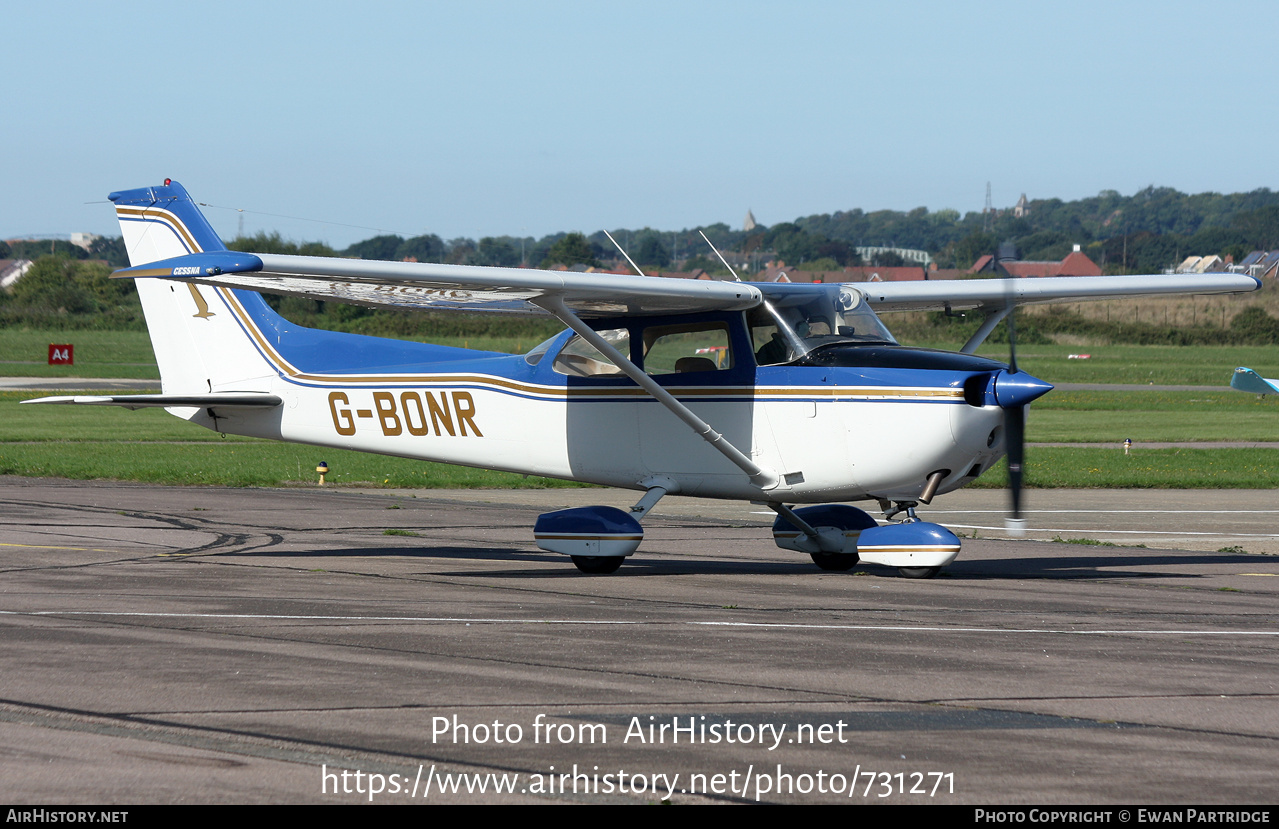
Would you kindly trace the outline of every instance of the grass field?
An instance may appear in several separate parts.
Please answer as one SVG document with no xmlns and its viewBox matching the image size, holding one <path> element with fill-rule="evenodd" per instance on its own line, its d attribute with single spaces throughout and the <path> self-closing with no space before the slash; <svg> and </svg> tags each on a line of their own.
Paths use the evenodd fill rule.
<svg viewBox="0 0 1279 829">
<path fill-rule="evenodd" d="M 583 486 L 572 482 L 374 455 L 349 451 L 257 440 L 187 442 L 136 441 L 60 443 L 0 443 L 0 474 L 33 477 L 59 477 L 86 480 L 107 479 L 185 485 L 258 486 L 315 485 L 319 478 L 314 467 L 323 460 L 331 467 L 326 479 L 329 484 L 398 488 L 542 488 Z"/>
<path fill-rule="evenodd" d="M 149 337 L 146 332 L 122 331 L 41 331 L 0 329 L 0 376 L 35 377 L 154 379 L 158 381 L 160 377 Z M 530 337 L 484 337 L 423 337 L 420 341 L 436 344 L 510 353 L 525 353 L 540 342 Z M 75 365 L 47 365 L 48 345 L 69 343 L 75 345 Z"/>
<path fill-rule="evenodd" d="M 1279 348 L 1267 346 L 1102 346 L 1024 345 L 1018 348 L 1019 367 L 1051 383 L 1076 383 L 1227 386 L 1234 367 L 1247 366 L 1268 377 L 1279 376 Z M 70 332 L 0 330 L 0 376 L 47 377 L 107 377 L 159 379 L 148 336 L 143 332 L 76 331 Z M 439 337 L 426 340 L 437 344 L 513 353 L 524 353 L 537 344 L 526 337 Z M 47 366 L 47 346 L 52 343 L 72 342 L 76 348 L 76 366 Z M 995 344 L 981 347 L 979 354 L 1006 362 L 1007 346 Z M 955 350 L 961 342 L 922 342 L 909 344 Z M 1088 360 L 1069 359 L 1069 354 L 1090 353 Z"/>
<path fill-rule="evenodd" d="M 27 393 L 0 392 L 0 474 L 81 479 L 113 479 L 171 484 L 245 486 L 286 486 L 316 483 L 315 468 L 320 461 L 329 463 L 328 483 L 411 488 L 539 488 L 581 485 L 570 482 L 355 452 L 231 436 L 226 438 L 155 409 L 132 412 L 112 407 L 22 406 L 18 401 L 33 396 Z"/>
<path fill-rule="evenodd" d="M 1279 376 L 1279 348 L 1268 346 L 1152 346 L 1126 345 L 1098 346 L 1057 345 L 1018 345 L 1018 367 L 1050 383 L 1076 383 L 1213 386 L 1227 389 L 1234 367 L 1247 366 L 1267 377 Z M 989 344 L 981 347 L 977 354 L 1004 362 L 1008 360 L 1007 345 Z M 963 343 L 934 343 L 920 345 L 956 351 Z M 1070 359 L 1070 354 L 1090 354 L 1089 359 Z"/>
<path fill-rule="evenodd" d="M 129 411 L 114 408 L 38 407 L 17 404 L 28 394 L 9 392 L 0 396 L 0 474 L 241 486 L 287 486 L 314 482 L 316 464 L 323 459 L 333 468 L 328 480 L 336 484 L 429 488 L 535 488 L 575 485 L 567 482 L 345 451 L 218 435 L 157 410 Z M 1211 440 L 1279 440 L 1279 401 L 1235 393 L 1072 392 L 1046 398 L 1033 406 L 1027 434 L 1031 442 L 1108 442 L 1116 448 L 1031 447 L 1026 468 L 1030 487 L 1187 487 L 1279 488 L 1279 449 L 1143 449 L 1144 442 Z M 978 486 L 1003 486 L 1002 465 L 979 480 Z M 1118 446 L 1126 436 L 1137 442 L 1132 455 L 1126 457 Z"/>
<path fill-rule="evenodd" d="M 1241 441 L 1279 442 L 1279 397 L 1250 395 L 1227 390 L 1221 392 L 1053 391 L 1033 404 L 1027 422 L 1028 440 L 1032 442 L 1111 443 L 1117 446 L 1129 437 L 1137 444 L 1153 442 Z"/>
<path fill-rule="evenodd" d="M 19 329 L 0 329 L 0 376 L 29 377 L 76 377 L 95 378 L 160 379 L 148 333 L 133 331 L 34 331 Z M 48 366 L 48 345 L 55 344 L 74 344 L 75 365 Z"/>
<path fill-rule="evenodd" d="M 1026 434 L 1032 443 L 1108 443 L 1116 448 L 1034 447 L 1029 454 L 1027 474 L 1030 486 L 1279 488 L 1279 450 L 1199 449 L 1146 450 L 1144 442 L 1279 441 L 1279 398 L 1240 394 L 1225 388 L 1235 365 L 1249 365 L 1267 376 L 1279 376 L 1279 349 L 1265 347 L 1037 346 L 1019 348 L 1020 367 L 1051 382 L 1217 386 L 1221 391 L 1054 391 L 1033 405 Z M 574 486 L 567 482 L 342 451 L 215 435 L 157 410 L 18 406 L 30 393 L 0 393 L 0 474 L 118 479 L 167 483 L 282 486 L 315 482 L 314 466 L 322 459 L 331 465 L 330 482 L 395 487 L 527 487 Z M 159 378 L 145 332 L 82 332 L 0 331 L 0 375 Z M 73 368 L 43 365 L 49 342 L 75 342 L 78 362 Z M 507 351 L 526 350 L 533 344 L 498 338 L 471 341 L 440 337 L 438 343 Z M 982 478 L 977 486 L 1003 486 L 1002 466 Z M 1126 437 L 1135 441 L 1134 454 L 1125 457 L 1118 447 Z M 980 351 L 999 360 L 1007 357 L 1001 345 Z M 1069 353 L 1091 353 L 1090 360 L 1068 360 Z"/>
<path fill-rule="evenodd" d="M 1279 449 L 1170 449 L 1148 450 L 1137 447 L 1131 455 L 1124 455 L 1122 449 L 1106 449 L 1063 447 L 1028 447 L 1025 467 L 1025 486 L 1035 488 L 1255 489 L 1279 488 Z M 1002 462 L 970 486 L 982 488 L 1001 488 L 1007 486 L 1006 463 Z"/>
<path fill-rule="evenodd" d="M 1120 443 L 1127 437 L 1137 442 L 1228 441 L 1279 441 L 1279 397 L 1260 397 L 1233 392 L 1160 392 L 1107 391 L 1053 392 L 1033 404 L 1027 426 L 1029 442 Z M 125 438 L 150 442 L 259 442 L 252 439 L 232 436 L 224 438 L 155 409 L 132 412 L 108 406 L 94 409 L 16 405 L 19 400 L 37 396 L 32 393 L 2 392 L 0 398 L 0 445 L 17 442 L 114 443 Z"/>
</svg>

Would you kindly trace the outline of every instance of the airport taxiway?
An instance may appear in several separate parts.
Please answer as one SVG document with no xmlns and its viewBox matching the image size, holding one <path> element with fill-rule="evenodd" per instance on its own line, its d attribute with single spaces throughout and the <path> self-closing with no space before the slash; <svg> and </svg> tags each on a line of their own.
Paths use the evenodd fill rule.
<svg viewBox="0 0 1279 829">
<path fill-rule="evenodd" d="M 1002 492 L 970 491 L 944 496 L 925 515 L 965 534 L 962 557 L 936 580 L 911 582 L 880 566 L 829 574 L 772 544 L 761 507 L 667 498 L 649 519 L 641 550 L 615 576 L 582 576 L 561 556 L 536 550 L 530 531 L 537 512 L 580 503 L 628 504 L 632 495 L 604 490 L 473 492 L 219 489 L 0 478 L 0 796 L 12 803 L 359 802 L 380 779 L 379 802 L 596 802 L 713 801 L 1028 804 L 1261 804 L 1272 802 L 1279 763 L 1279 565 L 1273 492 L 1031 491 L 1027 502 L 1037 537 L 1148 545 L 1115 547 L 1002 539 Z"/>
</svg>

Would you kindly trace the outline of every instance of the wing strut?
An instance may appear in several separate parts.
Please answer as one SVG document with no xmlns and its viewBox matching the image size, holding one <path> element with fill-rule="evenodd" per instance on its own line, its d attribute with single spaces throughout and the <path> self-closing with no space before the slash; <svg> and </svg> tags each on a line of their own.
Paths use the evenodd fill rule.
<svg viewBox="0 0 1279 829">
<path fill-rule="evenodd" d="M 614 347 L 573 313 L 559 296 L 547 295 L 531 300 L 558 318 L 609 359 L 629 377 L 729 460 L 749 476 L 751 483 L 763 490 L 775 489 L 780 480 L 776 471 L 759 465 L 734 446 Z"/>
<path fill-rule="evenodd" d="M 980 327 L 969 339 L 960 350 L 962 353 L 973 354 L 979 346 L 983 343 L 993 330 L 1014 308 L 1014 304 L 1008 304 L 988 316 Z"/>
</svg>

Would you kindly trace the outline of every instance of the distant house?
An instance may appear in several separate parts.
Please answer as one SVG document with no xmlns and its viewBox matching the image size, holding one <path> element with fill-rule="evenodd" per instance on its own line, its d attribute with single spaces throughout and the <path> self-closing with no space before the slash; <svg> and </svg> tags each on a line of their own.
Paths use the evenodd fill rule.
<svg viewBox="0 0 1279 829">
<path fill-rule="evenodd" d="M 70 243 L 79 247 L 87 251 L 90 251 L 93 243 L 102 237 L 98 234 L 77 232 L 70 234 Z"/>
<path fill-rule="evenodd" d="M 1232 272 L 1246 273 L 1250 273 L 1251 269 L 1258 265 L 1267 256 L 1267 252 L 1258 250 L 1252 252 L 1246 256 L 1238 263 L 1231 267 Z"/>
<path fill-rule="evenodd" d="M 1085 276 L 1098 276 L 1102 274 L 1101 269 L 1075 245 L 1075 250 L 1060 261 L 1002 260 L 1002 266 L 1014 277 Z M 992 255 L 987 255 L 980 258 L 967 273 L 972 274 L 997 272 Z"/>
<path fill-rule="evenodd" d="M 1272 279 L 1279 277 L 1279 250 L 1269 252 L 1261 261 L 1256 275 L 1260 278 L 1268 277 Z"/>
<path fill-rule="evenodd" d="M 893 254 L 908 262 L 915 262 L 926 267 L 932 263 L 932 256 L 924 250 L 882 246 L 855 246 L 854 250 L 863 261 L 870 261 L 883 254 Z"/>
<path fill-rule="evenodd" d="M 1207 256 L 1189 256 L 1175 268 L 1174 273 L 1206 273 L 1223 272 L 1227 270 L 1228 263 L 1219 256 L 1215 255 Z"/>
<path fill-rule="evenodd" d="M 931 280 L 945 280 L 965 278 L 969 275 L 968 269 L 948 268 L 940 268 L 935 261 L 929 267 L 926 279 Z"/>
<path fill-rule="evenodd" d="M 773 282 L 823 283 L 921 281 L 926 278 L 925 268 L 919 266 L 880 267 L 866 266 L 846 267 L 840 270 L 828 271 L 810 271 L 782 265 L 767 268 L 756 276 L 754 281 Z"/>
<path fill-rule="evenodd" d="M 33 260 L 21 259 L 0 260 L 0 289 L 7 290 L 31 268 Z"/>
<path fill-rule="evenodd" d="M 716 279 L 701 268 L 696 268 L 691 271 L 661 271 L 656 275 L 666 278 L 701 280 L 711 281 Z M 726 276 L 722 278 L 731 281 L 732 276 Z"/>
<path fill-rule="evenodd" d="M 1279 250 L 1269 251 L 1258 250 L 1249 254 L 1237 264 L 1230 266 L 1229 270 L 1238 273 L 1245 273 L 1256 278 L 1268 278 L 1275 279 L 1279 274 Z"/>
<path fill-rule="evenodd" d="M 767 282 L 791 282 L 798 281 L 790 276 L 799 273 L 796 268 L 782 264 L 769 263 L 765 268 L 755 275 L 752 281 Z"/>
<path fill-rule="evenodd" d="M 923 266 L 899 266 L 891 267 L 851 266 L 843 269 L 844 278 L 840 281 L 853 282 L 887 282 L 910 281 L 923 281 L 928 277 Z"/>
<path fill-rule="evenodd" d="M 582 263 L 578 263 L 571 265 L 566 265 L 562 263 L 556 263 L 546 267 L 545 270 L 582 273 L 625 274 L 634 273 L 631 269 L 622 267 L 616 268 L 608 268 L 592 266 Z"/>
</svg>

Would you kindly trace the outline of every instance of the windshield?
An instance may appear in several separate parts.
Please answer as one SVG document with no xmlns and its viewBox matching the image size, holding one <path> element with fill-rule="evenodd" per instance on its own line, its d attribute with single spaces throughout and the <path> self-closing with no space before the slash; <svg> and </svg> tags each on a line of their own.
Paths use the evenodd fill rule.
<svg viewBox="0 0 1279 829">
<path fill-rule="evenodd" d="M 758 365 L 770 365 L 793 361 L 819 346 L 834 342 L 896 345 L 896 341 L 871 308 L 860 291 L 848 285 L 791 285 L 772 284 L 759 286 L 765 295 L 765 304 L 749 312 L 748 319 Z"/>
</svg>

